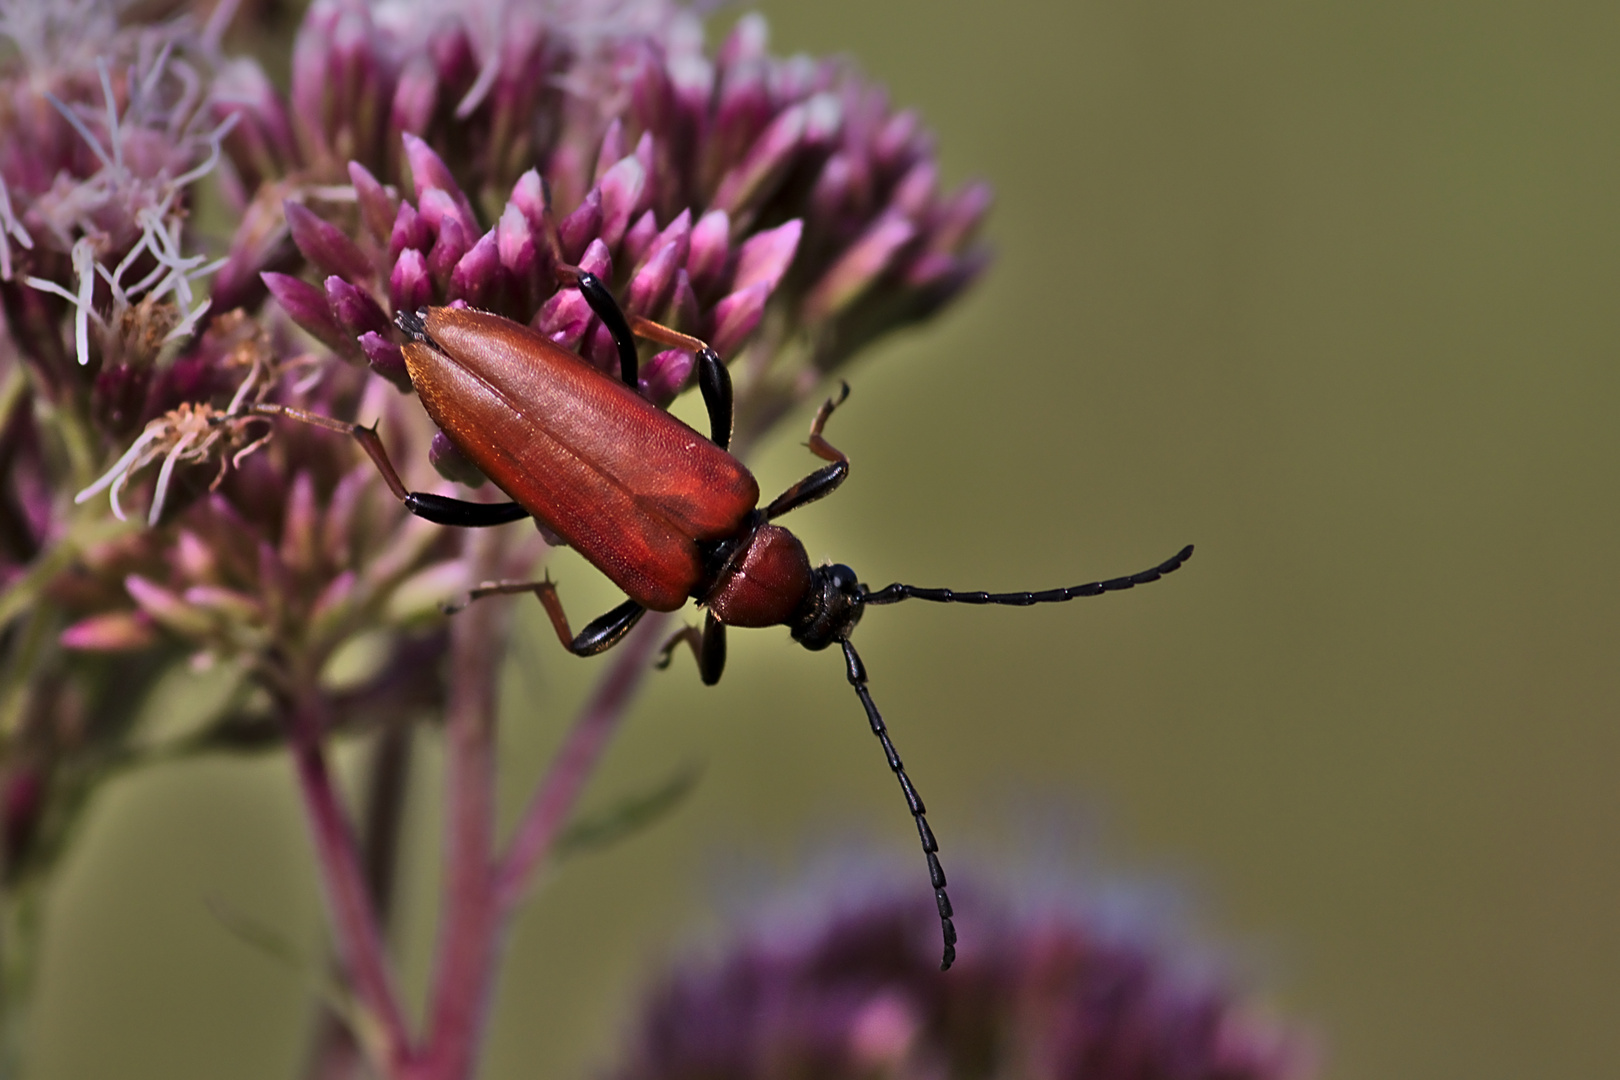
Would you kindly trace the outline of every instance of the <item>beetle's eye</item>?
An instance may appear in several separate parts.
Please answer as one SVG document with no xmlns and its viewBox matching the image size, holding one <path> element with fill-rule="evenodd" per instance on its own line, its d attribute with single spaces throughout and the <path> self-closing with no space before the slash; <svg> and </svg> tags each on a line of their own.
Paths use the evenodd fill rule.
<svg viewBox="0 0 1620 1080">
<path fill-rule="evenodd" d="M 833 564 L 827 568 L 829 579 L 840 592 L 851 594 L 857 589 L 858 579 L 854 571 L 845 564 Z"/>
</svg>

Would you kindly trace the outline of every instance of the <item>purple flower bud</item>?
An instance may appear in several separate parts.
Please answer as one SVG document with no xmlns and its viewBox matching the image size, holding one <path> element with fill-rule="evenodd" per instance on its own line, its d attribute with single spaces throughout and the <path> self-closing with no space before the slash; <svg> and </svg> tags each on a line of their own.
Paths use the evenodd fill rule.
<svg viewBox="0 0 1620 1080">
<path fill-rule="evenodd" d="M 869 198 L 870 179 L 855 163 L 848 153 L 839 152 L 832 155 L 823 167 L 810 196 L 809 217 L 818 226 L 831 231 L 847 213 L 858 212 L 863 195 Z"/>
<path fill-rule="evenodd" d="M 277 91 L 259 64 L 250 58 L 237 58 L 225 62 L 217 70 L 210 93 L 215 117 L 221 121 L 232 115 L 238 117 L 236 126 L 226 140 L 226 145 L 249 192 L 266 178 L 283 175 L 296 164 L 296 143 L 286 110 Z"/>
<path fill-rule="evenodd" d="M 325 145 L 326 124 L 334 107 L 335 89 L 329 78 L 329 62 L 332 37 L 343 14 L 343 5 L 337 0 L 314 0 L 307 11 L 294 43 L 291 64 L 291 97 L 293 121 L 303 136 L 309 156 L 314 157 Z"/>
<path fill-rule="evenodd" d="M 603 372 L 616 377 L 620 370 L 620 362 L 616 344 L 607 328 L 597 320 L 585 338 L 583 354 L 586 360 Z"/>
<path fill-rule="evenodd" d="M 408 249 L 427 251 L 434 241 L 433 231 L 409 202 L 402 202 L 395 217 L 389 241 L 389 261 L 397 260 L 402 252 Z"/>
<path fill-rule="evenodd" d="M 993 202 L 993 194 L 989 184 L 981 181 L 966 185 L 948 199 L 929 238 L 929 247 L 939 251 L 959 251 L 972 240 Z"/>
<path fill-rule="evenodd" d="M 731 287 L 735 291 L 742 291 L 757 283 L 764 283 L 768 291 L 774 291 L 794 257 L 803 231 L 803 222 L 799 219 L 793 219 L 776 228 L 750 237 L 739 250 L 737 265 Z"/>
<path fill-rule="evenodd" d="M 391 105 L 391 121 L 394 129 L 412 136 L 418 136 L 426 131 L 433 118 L 439 95 L 439 77 L 432 60 L 418 53 L 407 61 L 400 74 Z M 421 180 L 417 188 L 421 191 Z"/>
<path fill-rule="evenodd" d="M 611 167 L 597 186 L 601 192 L 602 221 L 598 234 L 610 249 L 616 247 L 623 236 L 632 215 L 638 208 L 647 180 L 647 172 L 639 160 L 632 156 L 624 158 Z"/>
<path fill-rule="evenodd" d="M 402 252 L 396 261 L 390 279 L 390 303 L 393 310 L 412 312 L 432 304 L 434 296 L 433 282 L 425 258 L 420 251 L 410 248 Z"/>
<path fill-rule="evenodd" d="M 675 273 L 679 268 L 681 252 L 679 243 L 672 241 L 655 252 L 631 281 L 626 303 L 627 309 L 631 314 L 652 317 L 664 307 L 672 294 Z"/>
<path fill-rule="evenodd" d="M 464 298 L 471 307 L 489 308 L 503 283 L 501 261 L 494 231 L 483 235 L 457 263 L 450 276 L 448 294 L 453 298 Z"/>
<path fill-rule="evenodd" d="M 181 595 L 184 602 L 202 611 L 209 612 L 219 616 L 221 622 L 230 622 L 250 625 L 262 623 L 264 614 L 262 606 L 252 597 L 238 591 L 214 585 L 197 585 L 187 588 Z"/>
<path fill-rule="evenodd" d="M 496 226 L 495 235 L 499 260 L 507 279 L 519 292 L 518 300 L 525 311 L 532 310 L 540 294 L 542 265 L 537 251 L 531 226 L 524 213 L 515 203 L 509 202 Z"/>
<path fill-rule="evenodd" d="M 893 264 L 898 253 L 917 236 L 915 227 L 899 214 L 887 213 L 872 224 L 864 235 L 848 248 L 845 252 L 811 289 L 804 302 L 802 312 L 806 322 L 813 324 L 838 313 L 863 294 L 872 283 Z"/>
<path fill-rule="evenodd" d="M 324 284 L 327 302 L 339 325 L 348 333 L 357 337 L 368 332 L 386 333 L 390 325 L 385 313 L 370 295 L 342 278 L 334 275 L 327 278 Z"/>
<path fill-rule="evenodd" d="M 189 604 L 173 592 L 139 575 L 131 574 L 125 578 L 125 588 L 129 595 L 147 616 L 156 623 L 182 636 L 199 637 L 207 634 L 213 627 L 213 621 L 208 614 Z"/>
<path fill-rule="evenodd" d="M 470 243 L 480 232 L 475 218 L 457 200 L 451 193 L 439 188 L 429 188 L 421 192 L 418 202 L 420 215 L 427 228 L 442 234 L 448 223 L 453 223 Z"/>
<path fill-rule="evenodd" d="M 451 277 L 456 266 L 470 249 L 477 235 L 463 229 L 456 217 L 445 217 L 440 224 L 437 241 L 428 256 L 428 267 L 435 285 L 440 293 L 447 293 Z"/>
<path fill-rule="evenodd" d="M 638 267 L 651 248 L 659 233 L 654 213 L 649 209 L 639 217 L 626 233 L 620 247 L 621 261 Z"/>
<path fill-rule="evenodd" d="M 301 204 L 286 200 L 284 210 L 293 240 L 305 257 L 328 274 L 335 274 L 353 281 L 364 281 L 370 279 L 374 272 L 370 261 L 344 231 L 325 221 Z"/>
<path fill-rule="evenodd" d="M 730 218 L 724 210 L 712 210 L 702 216 L 692 229 L 689 253 L 686 267 L 693 289 L 701 295 L 710 294 L 718 285 L 730 254 Z"/>
<path fill-rule="evenodd" d="M 611 167 L 625 156 L 622 126 L 619 117 L 614 117 L 609 124 L 603 136 L 593 175 L 595 182 L 599 184 Z"/>
<path fill-rule="evenodd" d="M 754 142 L 741 162 L 730 169 L 721 180 L 711 204 L 733 214 L 768 198 L 784 175 L 804 140 L 808 119 L 808 104 L 802 103 L 780 113 Z"/>
<path fill-rule="evenodd" d="M 293 575 L 303 577 L 312 574 L 317 568 L 319 550 L 318 533 L 320 515 L 316 500 L 313 479 L 308 471 L 300 470 L 293 477 L 283 511 L 279 554 L 282 562 Z"/>
<path fill-rule="evenodd" d="M 763 60 L 767 54 L 769 27 L 764 16 L 756 12 L 749 12 L 740 17 L 718 51 L 717 62 L 725 70 L 745 61 Z"/>
<path fill-rule="evenodd" d="M 938 167 L 930 160 L 925 159 L 914 164 L 896 187 L 890 199 L 891 207 L 915 222 L 922 223 L 934 202 L 938 183 Z"/>
<path fill-rule="evenodd" d="M 642 257 L 638 261 L 632 262 L 636 272 L 640 270 L 639 262 L 644 261 L 646 255 L 659 251 L 667 245 L 676 244 L 678 253 L 676 259 L 678 265 L 684 267 L 689 259 L 691 234 L 691 213 L 689 209 L 683 209 L 647 246 L 641 253 Z"/>
<path fill-rule="evenodd" d="M 264 604 L 268 613 L 267 619 L 273 624 L 281 621 L 284 617 L 293 593 L 291 574 L 274 547 L 263 538 L 256 543 L 258 596 Z"/>
<path fill-rule="evenodd" d="M 566 349 L 573 350 L 577 349 L 592 321 L 593 313 L 578 288 L 561 289 L 547 300 L 535 317 L 532 324 L 535 329 Z"/>
<path fill-rule="evenodd" d="M 470 232 L 476 230 L 476 217 L 467 198 L 438 154 L 421 139 L 406 132 L 402 137 L 407 160 L 423 212 L 427 214 L 426 191 L 430 189 L 440 190 L 451 196 L 464 225 Z"/>
<path fill-rule="evenodd" d="M 543 229 L 548 207 L 543 181 L 536 169 L 531 168 L 522 174 L 514 186 L 510 199 L 510 205 L 515 205 L 520 209 L 532 230 L 539 231 Z"/>
<path fill-rule="evenodd" d="M 409 392 L 412 387 L 401 348 L 378 333 L 369 332 L 360 336 L 359 343 L 368 363 L 372 370 L 393 384 L 403 392 Z"/>
<path fill-rule="evenodd" d="M 393 226 L 398 213 L 398 201 L 391 197 L 371 172 L 358 162 L 352 160 L 348 165 L 348 172 L 355 191 L 361 218 L 376 243 L 381 244 L 388 242 L 393 235 Z"/>
<path fill-rule="evenodd" d="M 670 349 L 659 352 L 642 367 L 641 390 L 643 397 L 664 408 L 679 394 L 690 378 L 695 365 L 695 355 L 685 350 Z"/>
<path fill-rule="evenodd" d="M 143 611 L 116 611 L 87 617 L 61 631 L 58 639 L 61 646 L 67 649 L 100 652 L 130 651 L 144 649 L 157 641 L 156 628 L 150 615 Z"/>
<path fill-rule="evenodd" d="M 598 235 L 603 217 L 601 191 L 594 187 L 577 208 L 563 219 L 559 226 L 559 239 L 565 260 L 578 264 L 586 247 Z"/>
<path fill-rule="evenodd" d="M 294 277 L 274 272 L 265 272 L 260 276 L 271 294 L 296 324 L 333 350 L 356 358 L 360 353 L 353 337 L 341 328 L 330 310 L 324 292 L 315 286 Z"/>
<path fill-rule="evenodd" d="M 446 479 L 474 488 L 480 487 L 488 481 L 484 474 L 460 451 L 443 431 L 436 431 L 430 443 L 429 459 L 434 468 Z"/>
<path fill-rule="evenodd" d="M 892 175 L 907 167 L 926 150 L 927 137 L 921 130 L 920 120 L 915 110 L 904 110 L 889 117 L 872 143 L 871 151 L 874 162 L 880 169 Z"/>
<path fill-rule="evenodd" d="M 709 337 L 709 343 L 722 358 L 730 358 L 757 326 L 761 318 L 771 289 L 763 282 L 759 282 L 742 291 L 729 294 L 715 305 L 712 316 L 714 328 Z"/>
<path fill-rule="evenodd" d="M 677 272 L 674 293 L 663 319 L 666 324 L 680 331 L 692 334 L 699 334 L 703 331 L 701 311 L 689 277 L 683 268 Z"/>
<path fill-rule="evenodd" d="M 580 268 L 593 274 L 604 281 L 611 281 L 613 277 L 613 260 L 606 243 L 601 238 L 592 241 L 580 258 L 578 264 Z"/>
</svg>

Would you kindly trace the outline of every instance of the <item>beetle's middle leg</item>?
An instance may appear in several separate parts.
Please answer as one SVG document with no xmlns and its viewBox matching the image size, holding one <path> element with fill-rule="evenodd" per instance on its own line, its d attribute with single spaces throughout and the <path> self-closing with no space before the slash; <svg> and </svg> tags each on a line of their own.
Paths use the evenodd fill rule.
<svg viewBox="0 0 1620 1080">
<path fill-rule="evenodd" d="M 566 280 L 570 278 L 609 333 L 619 354 L 622 380 L 631 389 L 639 391 L 639 365 L 634 338 L 638 336 L 672 348 L 686 349 L 695 353 L 698 381 L 710 420 L 712 441 L 722 449 L 728 449 L 733 426 L 733 397 L 729 373 L 714 350 L 706 342 L 638 316 L 627 318 L 610 289 L 596 276 L 578 267 L 564 267 Z"/>
<path fill-rule="evenodd" d="M 766 519 L 771 520 L 830 494 L 847 479 L 849 468 L 848 457 L 827 442 L 822 434 L 828 418 L 848 398 L 849 386 L 844 382 L 838 398 L 826 400 L 818 410 L 812 424 L 807 446 L 814 455 L 833 463 L 818 470 L 792 486 L 776 498 L 764 511 Z"/>
<path fill-rule="evenodd" d="M 706 613 L 703 630 L 688 625 L 670 637 L 661 650 L 655 666 L 661 670 L 669 668 L 674 652 L 682 643 L 690 647 L 698 666 L 701 680 L 706 685 L 714 685 L 719 681 L 724 669 L 726 658 L 726 645 L 725 626 L 712 613 Z"/>
<path fill-rule="evenodd" d="M 553 583 L 548 576 L 540 582 L 499 581 L 481 584 L 470 591 L 465 601 L 443 607 L 446 614 L 454 614 L 476 600 L 493 595 L 510 595 L 532 592 L 541 602 L 560 641 L 569 652 L 579 656 L 594 656 L 616 645 L 646 613 L 647 608 L 633 600 L 628 600 L 588 624 L 578 635 L 574 635 Z"/>
<path fill-rule="evenodd" d="M 285 417 L 354 437 L 361 445 L 378 469 L 390 490 L 412 514 L 441 525 L 464 527 L 486 527 L 510 523 L 530 516 L 529 512 L 516 502 L 496 503 L 481 503 L 430 493 L 409 491 L 395 469 L 375 429 L 358 424 L 341 421 L 302 409 L 271 403 L 251 405 L 251 411 L 261 415 Z"/>
<path fill-rule="evenodd" d="M 629 322 L 636 335 L 667 347 L 690 351 L 696 354 L 696 367 L 698 382 L 711 425 L 711 440 L 722 449 L 728 449 L 734 424 L 733 392 L 729 372 L 712 347 L 702 340 L 641 317 L 633 317 Z"/>
</svg>

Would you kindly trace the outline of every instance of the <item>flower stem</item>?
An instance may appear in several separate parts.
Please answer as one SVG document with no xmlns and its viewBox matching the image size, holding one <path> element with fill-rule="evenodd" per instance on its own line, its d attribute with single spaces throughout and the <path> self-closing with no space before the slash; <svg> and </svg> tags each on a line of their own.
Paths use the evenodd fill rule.
<svg viewBox="0 0 1620 1080">
<path fill-rule="evenodd" d="M 508 916 L 526 893 L 538 868 L 544 863 L 624 715 L 625 709 L 649 668 L 668 615 L 650 612 L 612 654 L 614 659 L 560 749 L 519 822 L 506 855 L 496 874 L 495 899 L 502 916 Z"/>
<path fill-rule="evenodd" d="M 288 711 L 287 719 L 295 767 L 315 847 L 339 956 L 356 994 L 373 1020 L 380 1026 L 382 1064 L 392 1072 L 410 1058 L 410 1038 L 355 837 L 328 768 L 321 739 L 324 728 L 323 705 L 315 694 L 302 694 Z"/>
<path fill-rule="evenodd" d="M 493 853 L 495 822 L 495 784 L 494 751 L 498 681 L 508 604 L 493 599 L 472 605 L 453 620 L 451 659 L 452 679 L 445 732 L 446 779 L 445 784 L 446 826 L 440 948 L 429 1003 L 429 1036 L 419 1071 L 424 1080 L 468 1080 L 473 1074 L 486 1022 L 496 963 L 501 919 L 493 901 Z M 497 536 L 473 536 L 468 539 L 474 580 L 497 577 L 502 549 Z"/>
</svg>

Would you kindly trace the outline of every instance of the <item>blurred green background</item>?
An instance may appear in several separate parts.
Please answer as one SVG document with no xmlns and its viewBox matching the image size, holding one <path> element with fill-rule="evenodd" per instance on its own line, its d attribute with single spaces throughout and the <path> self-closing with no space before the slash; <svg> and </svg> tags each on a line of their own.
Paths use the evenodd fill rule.
<svg viewBox="0 0 1620 1080">
<path fill-rule="evenodd" d="M 855 464 L 844 490 L 793 520 L 813 556 L 849 562 L 869 580 L 995 588 L 1052 586 L 1141 569 L 1191 540 L 1199 553 L 1183 573 L 1140 592 L 1034 611 L 907 606 L 871 613 L 856 639 L 952 867 L 976 849 L 1036 855 L 1026 803 L 1100 828 L 1060 830 L 1074 860 L 1181 872 L 1211 934 L 1257 962 L 1281 1009 L 1316 1026 L 1335 1080 L 1620 1075 L 1620 680 L 1616 663 L 1617 408 L 1620 404 L 1620 8 L 1611 3 L 1143 3 L 767 2 L 775 51 L 848 52 L 937 130 L 946 177 L 994 182 L 996 266 L 969 299 L 936 324 L 885 342 L 850 374 L 854 394 L 829 433 Z M 609 1062 L 640 982 L 713 918 L 727 857 L 774 868 L 783 883 L 820 836 L 861 834 L 893 855 L 895 877 L 925 887 L 910 822 L 833 654 L 809 655 L 770 631 L 734 634 L 726 682 L 705 691 L 685 663 L 647 688 L 587 803 L 656 781 L 681 762 L 705 763 L 700 789 L 673 817 L 608 853 L 577 861 L 531 906 L 512 938 L 486 1075 L 585 1077 Z M 302 1055 L 310 1002 L 300 978 L 224 932 L 204 903 L 213 897 L 318 953 L 322 917 L 286 762 L 269 759 L 160 768 L 107 789 L 54 897 L 35 1065 L 39 1079 L 289 1077 Z M 514 810 L 598 666 L 562 655 L 534 613 L 525 618 L 509 680 L 503 763 L 507 808 Z M 435 913 L 434 753 L 419 757 L 402 938 L 413 985 L 422 985 Z M 805 473 L 804 415 L 783 426 L 758 465 L 768 493 Z M 587 567 L 558 566 L 572 610 L 606 609 L 610 592 Z"/>
</svg>

